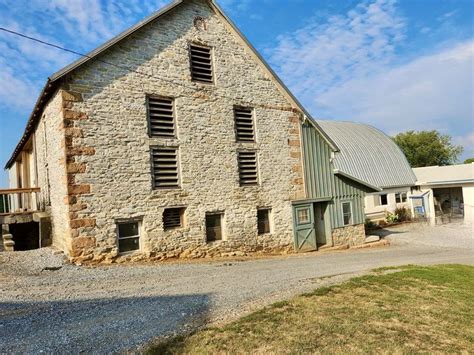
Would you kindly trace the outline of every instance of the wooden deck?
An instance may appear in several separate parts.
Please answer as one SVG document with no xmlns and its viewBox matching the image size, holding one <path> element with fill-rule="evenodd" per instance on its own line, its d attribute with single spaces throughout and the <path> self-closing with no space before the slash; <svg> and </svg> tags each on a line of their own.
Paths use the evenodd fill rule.
<svg viewBox="0 0 474 355">
<path fill-rule="evenodd" d="M 40 209 L 39 199 L 40 199 L 39 193 L 41 191 L 39 187 L 33 188 L 22 188 L 4 189 L 0 189 L 0 216 L 12 215 L 13 214 L 29 213 L 39 211 Z"/>
</svg>

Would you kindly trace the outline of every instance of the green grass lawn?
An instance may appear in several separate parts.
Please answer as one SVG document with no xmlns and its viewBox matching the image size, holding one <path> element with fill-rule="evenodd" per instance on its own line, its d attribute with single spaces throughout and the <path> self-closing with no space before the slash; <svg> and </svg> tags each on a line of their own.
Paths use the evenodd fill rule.
<svg viewBox="0 0 474 355">
<path fill-rule="evenodd" d="M 406 266 L 395 272 L 385 273 L 390 269 L 379 269 L 375 275 L 356 278 L 337 286 L 318 289 L 311 293 L 302 295 L 289 301 L 277 303 L 251 314 L 225 326 L 206 329 L 187 336 L 178 337 L 154 346 L 148 351 L 152 354 L 205 353 L 402 353 L 426 352 L 474 353 L 474 267 L 459 265 L 442 265 L 433 267 Z"/>
</svg>

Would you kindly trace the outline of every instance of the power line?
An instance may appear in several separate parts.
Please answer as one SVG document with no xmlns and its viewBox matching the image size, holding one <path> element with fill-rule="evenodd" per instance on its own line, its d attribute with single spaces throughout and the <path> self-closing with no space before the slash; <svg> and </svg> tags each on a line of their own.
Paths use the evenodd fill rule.
<svg viewBox="0 0 474 355">
<path fill-rule="evenodd" d="M 0 27 L 0 30 L 12 34 L 19 36 L 26 39 L 40 43 L 44 45 L 48 46 L 71 53 L 89 59 L 93 59 L 104 64 L 116 67 L 116 68 L 123 69 L 129 71 L 151 78 L 163 81 L 169 83 L 182 86 L 190 89 L 194 89 L 194 88 L 175 82 L 166 79 L 155 77 L 152 75 L 138 71 L 126 66 L 120 65 L 102 60 L 98 58 L 95 58 L 90 56 L 58 45 L 35 38 L 15 31 Z"/>
<path fill-rule="evenodd" d="M 26 35 L 18 32 L 1 27 L 0 26 L 0 30 L 12 34 L 40 43 L 49 46 L 78 55 L 79 56 L 85 57 L 91 59 L 93 58 L 91 57 L 73 50 L 68 49 L 39 39 L 32 37 Z"/>
<path fill-rule="evenodd" d="M 138 71 L 129 67 L 109 62 L 96 58 L 90 56 L 58 45 L 48 42 L 42 40 L 34 37 L 29 36 L 19 32 L 2 27 L 0 27 L 0 30 L 29 40 L 48 46 L 80 56 L 88 59 L 92 59 L 102 63 L 108 65 L 124 70 L 125 70 L 157 80 L 160 80 L 167 83 L 180 86 L 195 91 L 199 90 L 194 87 L 188 86 L 179 82 L 175 82 L 171 80 L 169 80 L 151 75 L 143 72 Z M 231 100 L 236 100 L 236 98 L 231 97 L 214 93 L 214 96 Z M 263 106 L 268 107 L 264 104 L 260 104 L 260 106 Z M 255 103 L 252 104 L 255 105 Z"/>
</svg>

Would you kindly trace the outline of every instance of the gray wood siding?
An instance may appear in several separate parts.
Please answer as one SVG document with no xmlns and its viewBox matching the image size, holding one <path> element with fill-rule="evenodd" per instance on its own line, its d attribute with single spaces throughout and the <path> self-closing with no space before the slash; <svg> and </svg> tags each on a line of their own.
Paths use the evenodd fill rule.
<svg viewBox="0 0 474 355">
<path fill-rule="evenodd" d="M 333 173 L 334 168 L 331 159 L 331 155 L 332 151 L 330 146 L 312 126 L 308 124 L 302 124 L 302 137 L 305 173 L 305 183 L 308 199 L 313 199 L 331 197 L 332 199 L 329 205 L 331 221 L 331 226 L 333 229 L 343 227 L 342 212 L 342 201 L 352 201 L 353 224 L 359 224 L 364 223 L 365 219 L 364 212 L 364 198 L 365 196 L 364 187 L 356 182 L 344 177 L 338 176 Z"/>
</svg>

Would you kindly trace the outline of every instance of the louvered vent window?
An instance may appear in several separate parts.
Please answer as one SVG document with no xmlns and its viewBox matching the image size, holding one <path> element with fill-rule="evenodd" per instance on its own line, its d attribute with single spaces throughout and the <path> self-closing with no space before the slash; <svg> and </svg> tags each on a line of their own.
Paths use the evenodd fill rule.
<svg viewBox="0 0 474 355">
<path fill-rule="evenodd" d="M 239 108 L 235 107 L 234 110 L 234 114 L 236 130 L 236 138 L 238 142 L 254 142 L 255 140 L 253 112 L 251 108 Z"/>
<path fill-rule="evenodd" d="M 212 53 L 211 48 L 192 45 L 190 47 L 190 60 L 192 80 L 195 81 L 205 83 L 213 83 Z"/>
<path fill-rule="evenodd" d="M 178 148 L 158 147 L 160 148 L 152 148 L 152 158 L 153 174 L 154 188 L 178 188 L 179 186 Z"/>
<path fill-rule="evenodd" d="M 257 153 L 254 151 L 239 151 L 238 156 L 239 178 L 241 186 L 252 185 L 258 185 L 258 174 L 257 157 Z"/>
<path fill-rule="evenodd" d="M 181 227 L 184 225 L 183 220 L 185 208 L 170 208 L 165 210 L 163 214 L 163 220 L 164 230 L 168 230 Z"/>
<path fill-rule="evenodd" d="M 175 126 L 174 109 L 173 100 L 169 98 L 148 97 L 148 107 L 149 131 L 150 137 L 175 137 Z"/>
</svg>

